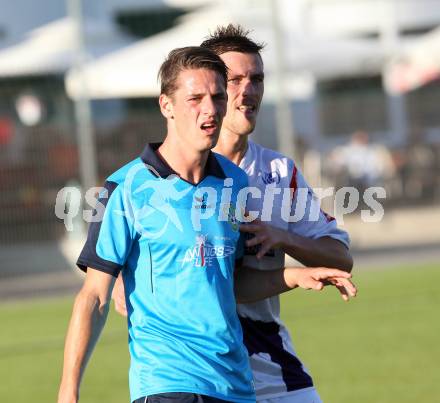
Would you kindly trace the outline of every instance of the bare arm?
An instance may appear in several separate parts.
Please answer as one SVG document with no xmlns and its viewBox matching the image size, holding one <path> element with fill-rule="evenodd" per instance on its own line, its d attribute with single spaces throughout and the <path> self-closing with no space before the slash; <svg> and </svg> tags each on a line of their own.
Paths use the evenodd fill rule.
<svg viewBox="0 0 440 403">
<path fill-rule="evenodd" d="M 126 304 L 125 295 L 125 289 L 124 284 L 122 278 L 122 274 L 119 274 L 119 275 L 114 285 L 113 291 L 111 297 L 113 299 L 116 312 L 125 317 L 129 316 L 128 315 Z"/>
<path fill-rule="evenodd" d="M 110 275 L 100 271 L 88 268 L 86 278 L 82 288 L 76 297 L 65 343 L 63 372 L 58 397 L 58 403 L 76 403 L 79 398 L 79 390 L 81 379 L 85 369 L 87 362 L 91 355 L 94 347 L 104 326 L 108 312 L 110 295 L 115 279 Z"/>
<path fill-rule="evenodd" d="M 262 258 L 271 248 L 280 248 L 289 255 L 306 266 L 313 267 L 319 267 L 323 266 L 332 267 L 348 272 L 352 270 L 353 264 L 353 260 L 348 250 L 345 245 L 337 240 L 330 237 L 324 237 L 316 239 L 307 238 L 284 230 L 279 229 L 257 220 L 252 223 L 240 226 L 240 231 L 244 232 L 253 233 L 255 237 L 247 241 L 247 246 L 261 245 L 256 258 Z"/>
<path fill-rule="evenodd" d="M 281 247 L 285 253 L 294 258 L 306 266 L 316 267 L 324 265 L 340 269 L 347 272 L 351 272 L 353 265 L 353 260 L 349 251 L 345 245 L 339 241 L 330 237 L 324 237 L 316 239 L 307 238 L 296 234 L 289 233 Z"/>
<path fill-rule="evenodd" d="M 345 300 L 355 296 L 357 292 L 356 286 L 350 280 L 351 274 L 340 270 L 321 267 L 317 268 L 285 268 L 277 270 L 264 271 L 250 268 L 245 266 L 240 266 L 235 268 L 235 281 L 234 285 L 236 298 L 238 303 L 249 303 L 264 299 L 293 289 L 298 287 L 306 289 L 322 290 L 325 285 L 333 285 L 339 290 L 341 297 Z"/>
<path fill-rule="evenodd" d="M 351 275 L 346 272 L 334 269 L 329 269 L 324 267 L 304 268 L 287 268 L 271 271 L 262 271 L 246 267 L 238 266 L 235 270 L 235 276 L 234 283 L 236 299 L 238 303 L 248 303 L 253 302 L 273 296 L 293 289 L 298 287 L 306 289 L 313 289 L 319 291 L 326 285 L 333 285 L 338 289 L 343 299 L 347 301 L 351 297 L 356 295 L 357 290 L 353 283 L 350 281 Z M 121 275 L 119 275 L 112 293 L 116 311 L 123 316 L 127 316 L 127 312 L 125 298 L 125 291 Z M 343 245 L 336 241 L 340 245 L 345 248 Z"/>
</svg>

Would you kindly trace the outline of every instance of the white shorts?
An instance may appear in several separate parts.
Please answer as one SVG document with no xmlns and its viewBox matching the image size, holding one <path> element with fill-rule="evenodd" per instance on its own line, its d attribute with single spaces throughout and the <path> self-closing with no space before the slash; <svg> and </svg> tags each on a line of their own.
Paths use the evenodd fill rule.
<svg viewBox="0 0 440 403">
<path fill-rule="evenodd" d="M 257 403 L 322 403 L 322 401 L 316 390 L 313 388 L 309 388 L 305 390 L 301 390 L 281 396 L 268 399 L 261 400 L 257 398 Z"/>
</svg>

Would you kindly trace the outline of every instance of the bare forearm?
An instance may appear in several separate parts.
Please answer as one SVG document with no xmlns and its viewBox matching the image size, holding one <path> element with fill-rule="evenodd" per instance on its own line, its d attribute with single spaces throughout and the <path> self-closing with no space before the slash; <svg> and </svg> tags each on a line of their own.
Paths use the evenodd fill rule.
<svg viewBox="0 0 440 403">
<path fill-rule="evenodd" d="M 75 302 L 65 344 L 63 372 L 59 396 L 59 403 L 63 402 L 76 402 L 78 398 L 79 388 L 82 376 L 88 360 L 98 339 L 106 320 L 109 304 L 105 301 L 101 301 L 99 297 L 88 293 L 83 290 L 78 295 Z"/>
<path fill-rule="evenodd" d="M 289 233 L 282 247 L 283 251 L 306 266 L 313 267 L 318 267 L 323 266 L 336 268 L 347 272 L 351 272 L 353 265 L 353 260 L 347 248 L 340 242 L 330 237 L 326 237 L 315 239 L 306 238 L 296 234 Z"/>
<path fill-rule="evenodd" d="M 241 224 L 240 231 L 253 234 L 255 236 L 245 242 L 248 247 L 259 245 L 260 249 L 257 254 L 257 258 L 261 258 L 270 250 L 276 248 L 280 248 L 295 259 L 308 267 L 331 267 L 350 272 L 353 265 L 353 260 L 346 246 L 341 242 L 328 236 L 315 239 L 309 238 L 271 226 L 256 219 L 252 224 Z"/>
<path fill-rule="evenodd" d="M 354 297 L 357 292 L 356 286 L 350 281 L 351 274 L 337 269 L 321 267 L 311 268 L 306 268 L 288 267 L 273 271 L 262 271 L 242 266 L 236 268 L 235 279 L 235 292 L 237 303 L 249 303 L 264 299 L 293 289 L 299 287 L 307 290 L 312 289 L 319 291 L 323 289 L 326 284 L 335 286 L 339 291 L 343 299 L 347 301 L 350 297 Z"/>
<path fill-rule="evenodd" d="M 292 270 L 290 269 L 282 269 L 271 271 L 263 271 L 246 267 L 245 266 L 237 269 L 237 273 L 235 279 L 235 294 L 238 303 L 250 303 L 277 295 L 295 288 L 295 284 L 289 284 L 286 280 L 286 270 Z"/>
</svg>

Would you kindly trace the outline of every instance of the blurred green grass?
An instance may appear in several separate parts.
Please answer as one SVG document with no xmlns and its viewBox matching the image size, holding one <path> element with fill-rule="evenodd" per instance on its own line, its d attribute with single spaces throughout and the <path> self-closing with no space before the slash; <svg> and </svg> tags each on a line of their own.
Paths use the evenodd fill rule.
<svg viewBox="0 0 440 403">
<path fill-rule="evenodd" d="M 420 265 L 358 271 L 355 278 L 360 291 L 357 299 L 345 304 L 333 289 L 327 289 L 320 294 L 298 290 L 282 296 L 282 315 L 292 332 L 297 351 L 310 370 L 325 403 L 394 403 L 437 402 L 440 395 L 439 347 L 440 325 L 439 317 L 440 295 L 438 288 L 440 281 L 440 265 Z M 0 402 L 32 402 L 43 403 L 56 401 L 57 388 L 61 371 L 63 343 L 73 297 L 1 304 L 0 309 Z M 89 365 L 82 385 L 81 403 L 118 403 L 129 402 L 127 374 L 129 362 L 125 320 L 112 311 L 106 327 Z"/>
</svg>

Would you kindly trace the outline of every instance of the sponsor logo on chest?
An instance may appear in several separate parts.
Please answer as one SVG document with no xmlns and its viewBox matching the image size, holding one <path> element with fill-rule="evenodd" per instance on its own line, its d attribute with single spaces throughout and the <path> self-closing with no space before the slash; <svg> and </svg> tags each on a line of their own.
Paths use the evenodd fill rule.
<svg viewBox="0 0 440 403">
<path fill-rule="evenodd" d="M 235 253 L 236 248 L 233 246 L 225 244 L 221 245 L 215 245 L 209 242 L 206 235 L 200 235 L 196 237 L 196 241 L 194 246 L 186 251 L 183 259 L 181 260 L 182 266 L 185 264 L 192 263 L 196 267 L 208 267 L 212 266 L 215 261 L 220 259 L 224 259 L 230 256 Z"/>
</svg>

